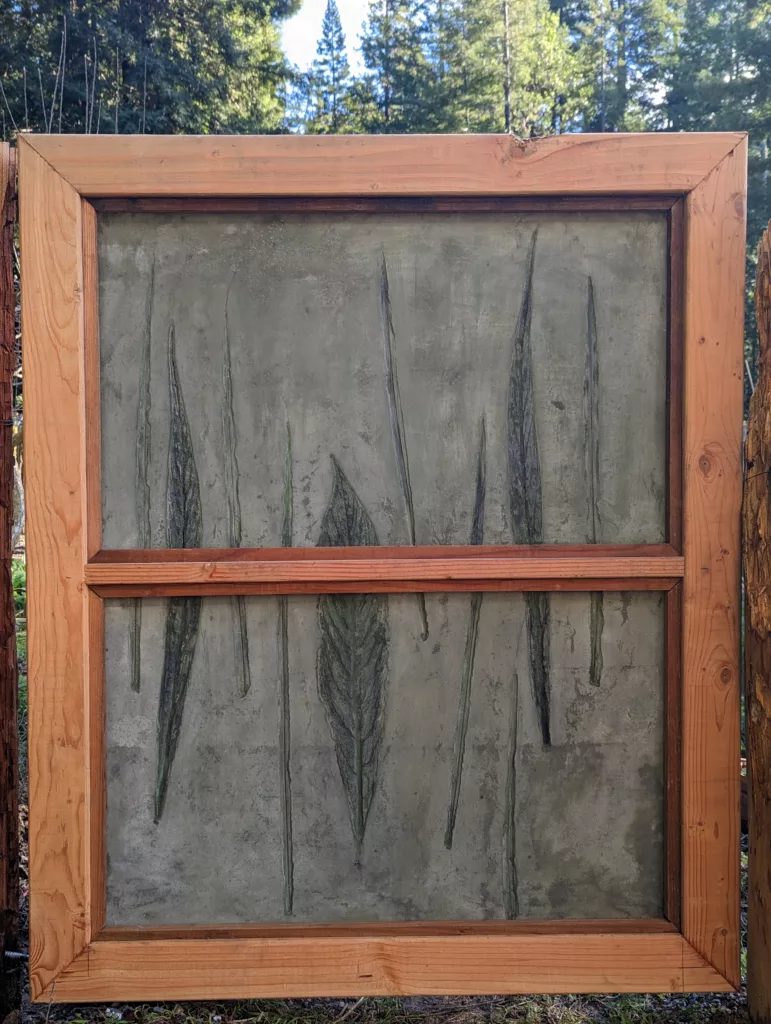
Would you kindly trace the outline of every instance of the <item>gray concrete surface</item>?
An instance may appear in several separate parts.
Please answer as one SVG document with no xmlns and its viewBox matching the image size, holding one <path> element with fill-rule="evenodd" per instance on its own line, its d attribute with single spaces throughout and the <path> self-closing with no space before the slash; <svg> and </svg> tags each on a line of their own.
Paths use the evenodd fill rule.
<svg viewBox="0 0 771 1024">
<path fill-rule="evenodd" d="M 291 760 L 294 839 L 294 921 L 338 921 L 500 918 L 504 917 L 506 783 L 511 715 L 517 707 L 515 837 L 520 917 L 659 917 L 663 908 L 663 848 L 664 620 L 661 594 L 605 594 L 602 680 L 599 689 L 589 685 L 589 595 L 557 593 L 551 597 L 550 655 L 553 747 L 543 749 L 530 688 L 523 597 L 516 594 L 486 594 L 482 603 L 465 759 L 453 849 L 444 847 L 454 733 L 470 598 L 465 594 L 427 596 L 431 639 L 420 642 L 413 597 L 389 596 L 389 677 L 378 779 L 359 864 L 331 736 L 316 686 L 317 619 L 314 597 L 290 598 Z M 283 921 L 278 694 L 277 599 L 246 599 L 253 686 L 244 699 L 236 693 L 232 626 L 228 598 L 205 599 L 180 741 L 162 819 L 152 823 L 156 720 L 163 653 L 164 601 L 143 601 L 141 693 L 130 691 L 127 603 L 106 601 L 108 922 L 114 925 Z"/>
<path fill-rule="evenodd" d="M 509 543 L 505 416 L 513 333 L 521 299 L 525 255 L 534 225 L 540 228 L 535 262 L 532 336 L 536 420 L 543 482 L 544 542 L 583 543 L 587 537 L 587 487 L 584 473 L 582 393 L 585 361 L 587 275 L 594 277 L 600 369 L 600 542 L 661 542 L 664 538 L 665 441 L 666 225 L 663 215 L 625 213 L 553 215 L 99 215 L 99 245 L 104 545 L 110 547 L 136 546 L 135 455 L 139 367 L 151 266 L 155 260 L 155 299 L 152 319 L 151 526 L 153 546 L 165 546 L 165 493 L 168 420 L 166 341 L 170 320 L 176 323 L 177 357 L 201 484 L 205 546 L 228 546 L 223 456 L 222 377 L 225 302 L 229 290 L 234 408 L 244 547 L 280 544 L 284 424 L 292 423 L 295 462 L 295 545 L 315 545 L 333 479 L 329 455 L 334 452 L 369 512 L 382 543 L 401 544 L 410 540 L 389 427 L 378 294 L 381 253 L 387 260 L 418 544 L 468 544 L 474 493 L 474 464 L 481 414 L 486 416 L 488 445 L 486 543 Z"/>
</svg>

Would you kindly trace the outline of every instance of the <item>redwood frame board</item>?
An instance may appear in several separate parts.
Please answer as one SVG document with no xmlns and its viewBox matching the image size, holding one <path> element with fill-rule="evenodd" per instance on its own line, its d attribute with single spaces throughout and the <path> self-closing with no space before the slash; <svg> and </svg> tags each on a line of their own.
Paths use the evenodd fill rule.
<svg viewBox="0 0 771 1024">
<path fill-rule="evenodd" d="M 739 605 L 746 136 L 730 134 L 579 135 L 524 142 L 508 137 L 132 137 L 24 136 L 19 141 L 27 473 L 31 938 L 30 987 L 35 1001 L 201 999 L 361 995 L 735 990 L 739 983 Z M 564 210 L 663 210 L 669 222 L 669 409 L 667 543 L 662 545 L 290 550 L 104 551 L 101 536 L 96 219 L 98 210 L 246 210 Z M 665 917 L 659 920 L 465 922 L 162 928 L 106 928 L 103 598 L 141 595 L 529 589 L 534 590 L 659 590 L 667 593 L 666 850 Z"/>
</svg>

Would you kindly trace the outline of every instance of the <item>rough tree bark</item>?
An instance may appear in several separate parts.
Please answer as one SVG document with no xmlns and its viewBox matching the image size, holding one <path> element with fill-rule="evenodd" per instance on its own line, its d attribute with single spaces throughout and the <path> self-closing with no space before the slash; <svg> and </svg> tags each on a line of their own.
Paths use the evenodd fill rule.
<svg viewBox="0 0 771 1024">
<path fill-rule="evenodd" d="M 746 445 L 746 473 L 743 513 L 744 545 L 746 665 L 746 711 L 750 800 L 749 831 L 748 982 L 749 1014 L 754 1024 L 771 1024 L 771 223 L 760 241 L 756 290 L 756 306 L 759 337 L 759 377 L 751 400 Z"/>
<path fill-rule="evenodd" d="M 11 572 L 14 486 L 12 417 L 13 413 L 12 378 L 15 367 L 15 297 L 13 279 L 13 233 L 16 209 L 16 152 L 6 143 L 0 143 L 0 648 L 0 954 L 16 947 L 18 920 L 19 861 L 18 854 L 18 802 L 17 671 L 14 606 Z M 3 956 L 0 960 L 0 1020 L 18 1005 L 19 988 L 17 967 Z"/>
</svg>

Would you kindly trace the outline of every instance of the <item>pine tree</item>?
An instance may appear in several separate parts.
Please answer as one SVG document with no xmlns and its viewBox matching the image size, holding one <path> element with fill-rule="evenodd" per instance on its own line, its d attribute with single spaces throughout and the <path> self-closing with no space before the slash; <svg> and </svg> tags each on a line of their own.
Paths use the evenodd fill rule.
<svg viewBox="0 0 771 1024">
<path fill-rule="evenodd" d="M 671 77 L 684 21 L 684 0 L 567 0 L 554 0 L 553 6 L 570 32 L 581 73 L 581 84 L 576 127 L 593 131 L 644 130 L 667 127 L 665 98 Z"/>
<path fill-rule="evenodd" d="M 420 0 L 371 0 L 367 22 L 361 40 L 361 49 L 367 73 L 361 77 L 351 95 L 358 130 L 379 133 L 418 132 L 432 131 L 434 126 L 431 103 L 431 72 L 424 49 L 425 21 L 423 6 Z"/>
<path fill-rule="evenodd" d="M 747 233 L 746 354 L 752 373 L 756 376 L 757 352 L 757 332 L 754 314 L 754 286 L 757 244 L 771 212 L 771 1 L 761 0 L 688 0 L 683 35 L 667 101 L 669 118 L 673 129 L 683 131 L 749 131 Z"/>
<path fill-rule="evenodd" d="M 351 84 L 350 69 L 347 56 L 346 42 L 335 0 L 327 0 L 317 52 L 309 77 L 309 89 L 311 101 L 311 113 L 305 130 L 310 133 L 323 134 L 344 132 L 351 129 L 348 105 L 348 95 Z"/>
<path fill-rule="evenodd" d="M 16 127 L 39 131 L 185 133 L 280 131 L 283 116 L 282 87 L 291 73 L 280 47 L 278 21 L 294 13 L 300 0 L 145 0 L 141 4 L 112 0 L 39 0 L 33 5 L 29 1 L 5 6 L 0 17 L 0 79 L 5 99 L 0 95 L 0 107 L 5 114 L 6 135 Z"/>
<path fill-rule="evenodd" d="M 511 131 L 524 137 L 562 130 L 574 113 L 578 82 L 577 63 L 567 30 L 545 0 L 435 0 L 427 24 L 433 28 L 428 37 L 428 52 L 433 68 L 433 107 L 439 130 L 461 132 Z"/>
</svg>

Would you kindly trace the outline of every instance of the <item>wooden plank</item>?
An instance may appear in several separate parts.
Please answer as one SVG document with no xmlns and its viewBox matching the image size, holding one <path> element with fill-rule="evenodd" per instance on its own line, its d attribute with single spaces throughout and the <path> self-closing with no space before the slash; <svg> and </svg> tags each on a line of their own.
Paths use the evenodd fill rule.
<svg viewBox="0 0 771 1024">
<path fill-rule="evenodd" d="M 86 889 L 89 939 L 98 934 L 105 926 L 107 889 L 106 818 L 107 784 L 106 771 L 106 738 L 104 608 L 103 601 L 92 592 L 86 591 L 86 662 L 84 668 L 86 681 L 87 747 L 85 754 L 88 819 L 85 839 L 86 851 Z"/>
<path fill-rule="evenodd" d="M 683 872 L 682 928 L 684 937 L 732 984 L 739 984 L 739 712 L 740 520 L 746 173 L 747 145 L 743 139 L 688 197 L 686 219 L 684 498 L 684 549 L 686 569 L 683 598 Z"/>
<path fill-rule="evenodd" d="M 235 595 L 254 596 L 337 593 L 381 593 L 518 592 L 537 591 L 562 592 L 623 591 L 669 591 L 681 581 L 677 577 L 637 577 L 636 578 L 588 579 L 505 580 L 467 579 L 452 581 L 433 581 L 402 579 L 386 581 L 376 580 L 330 582 L 213 584 L 209 582 L 189 584 L 105 584 L 91 587 L 92 592 L 104 599 L 113 598 L 187 596 L 218 596 Z"/>
<path fill-rule="evenodd" d="M 12 553 L 14 477 L 13 444 L 13 374 L 16 368 L 15 327 L 15 293 L 13 275 L 13 235 L 16 216 L 16 154 L 7 143 L 0 143 L 0 959 L 7 950 L 16 949 L 19 905 L 18 785 L 17 695 L 18 685 L 14 599 L 12 584 Z M 18 1006 L 19 988 L 11 961 L 4 959 L 0 961 L 0 1020 Z"/>
<path fill-rule="evenodd" d="M 677 933 L 659 934 L 644 933 L 494 935 L 247 939 L 96 941 L 59 976 L 53 996 L 56 1001 L 219 999 L 343 996 L 516 994 L 539 993 L 632 992 L 730 991 L 730 986 Z"/>
<path fill-rule="evenodd" d="M 404 579 L 450 582 L 471 579 L 525 579 L 529 580 L 636 577 L 681 577 L 685 568 L 681 556 L 638 557 L 550 558 L 480 557 L 473 559 L 464 558 L 404 559 L 334 559 L 293 561 L 198 561 L 115 563 L 91 562 L 83 568 L 87 585 L 132 583 L 183 584 L 211 583 L 223 584 L 291 582 L 312 584 L 319 582 L 388 580 L 396 581 Z"/>
<path fill-rule="evenodd" d="M 88 597 L 81 584 L 85 559 L 82 488 L 84 473 L 81 429 L 83 292 L 81 202 L 75 190 L 20 138 L 20 208 L 25 354 L 25 420 L 28 586 L 30 853 L 30 974 L 32 995 L 39 995 L 83 948 L 88 940 L 86 850 L 86 737 L 84 608 Z"/>
<path fill-rule="evenodd" d="M 682 580 L 667 593 L 665 613 L 666 700 L 665 739 L 665 894 L 664 909 L 666 918 L 679 928 L 681 923 L 682 881 L 682 637 Z"/>
<path fill-rule="evenodd" d="M 83 330 L 83 405 L 81 414 L 84 425 L 84 497 L 86 513 L 85 523 L 86 529 L 85 547 L 89 559 L 101 549 L 102 525 L 101 492 L 101 429 L 100 414 L 101 404 L 99 348 L 99 313 L 97 247 L 97 221 L 96 212 L 90 203 L 81 202 L 82 232 L 83 312 L 84 323 Z"/>
<path fill-rule="evenodd" d="M 746 654 L 746 709 L 749 791 L 748 978 L 747 983 L 750 1014 L 753 1024 L 771 1024 L 771 548 L 769 486 L 771 463 L 771 222 L 759 245 L 755 298 L 759 339 L 759 376 L 751 399 L 746 444 L 746 474 L 743 511 L 744 543 Z"/>
<path fill-rule="evenodd" d="M 95 941 L 117 941 L 189 939 L 212 939 L 340 937 L 352 938 L 393 936 L 492 935 L 540 935 L 635 934 L 639 933 L 662 934 L 676 934 L 678 930 L 672 923 L 662 918 L 641 919 L 569 920 L 561 919 L 525 920 L 368 922 L 355 924 L 337 923 L 288 923 L 268 925 L 250 925 L 105 927 Z"/>
<path fill-rule="evenodd" d="M 668 336 L 667 361 L 667 400 L 668 422 L 667 445 L 667 540 L 678 553 L 682 552 L 683 478 L 683 390 L 685 237 L 685 201 L 681 200 L 672 207 L 669 218 Z"/>
<path fill-rule="evenodd" d="M 93 205 L 98 213 L 180 213 L 219 212 L 231 214 L 242 213 L 373 213 L 509 213 L 513 214 L 536 213 L 564 214 L 578 212 L 667 212 L 681 200 L 679 194 L 665 194 L 656 195 L 593 195 L 589 196 L 555 195 L 544 197 L 516 196 L 405 196 L 369 196 L 207 197 L 202 198 L 180 196 L 136 198 L 132 197 L 95 199 Z"/>
<path fill-rule="evenodd" d="M 604 557 L 678 557 L 681 553 L 668 544 L 650 545 L 544 545 L 457 545 L 329 547 L 226 548 L 170 549 L 115 549 L 99 551 L 89 560 L 93 563 L 225 562 L 353 560 L 357 561 L 395 559 L 421 560 L 450 558 L 475 560 L 481 557 L 514 557 L 518 559 L 564 559 Z"/>
<path fill-rule="evenodd" d="M 516 195 L 662 193 L 684 193 L 694 188 L 744 136 L 738 133 L 638 134 L 564 135 L 524 142 L 509 135 L 449 136 L 318 136 L 310 145 L 307 137 L 285 136 L 173 136 L 26 136 L 28 143 L 81 194 L 88 197 L 303 195 L 347 196 L 370 195 Z"/>
</svg>

